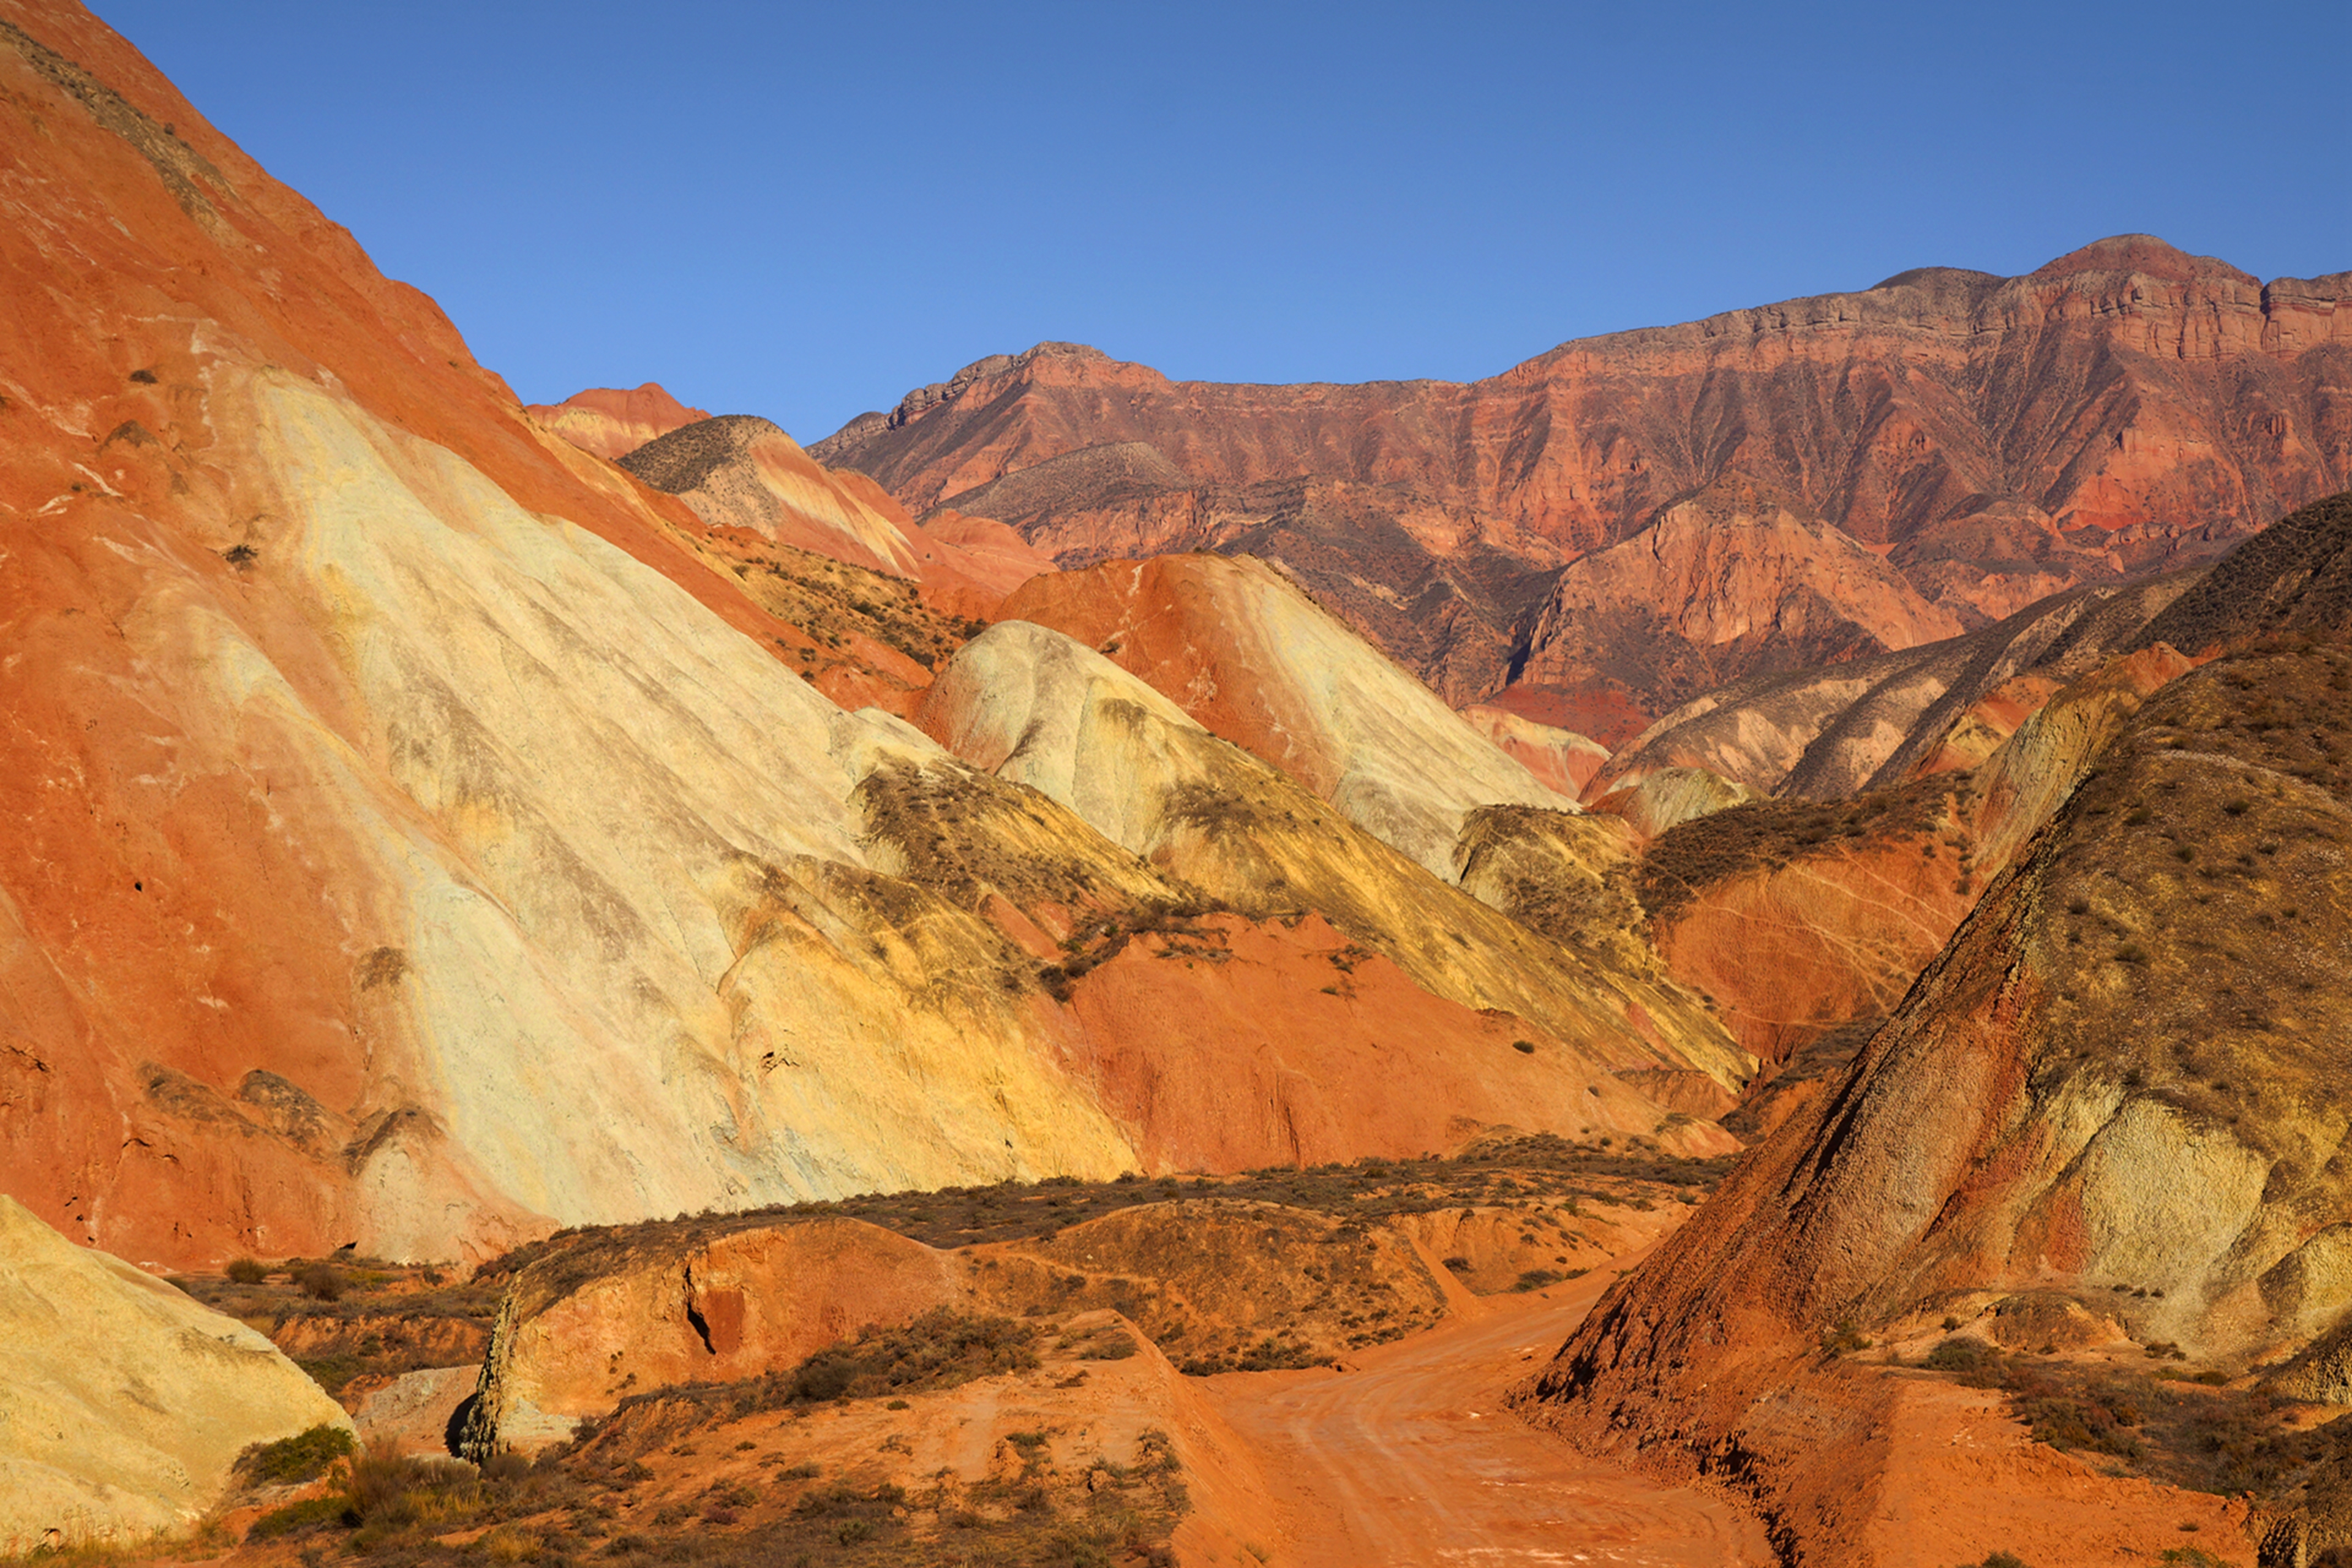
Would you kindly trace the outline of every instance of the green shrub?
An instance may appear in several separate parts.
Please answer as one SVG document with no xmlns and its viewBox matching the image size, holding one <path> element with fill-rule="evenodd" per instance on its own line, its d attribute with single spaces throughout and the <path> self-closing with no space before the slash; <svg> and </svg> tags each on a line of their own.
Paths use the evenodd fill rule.
<svg viewBox="0 0 2352 1568">
<path fill-rule="evenodd" d="M 245 1538 L 247 1542 L 267 1541 L 325 1527 L 348 1528 L 360 1522 L 347 1500 L 340 1495 L 329 1495 L 304 1500 L 265 1513 L 249 1527 Z"/>
<path fill-rule="evenodd" d="M 323 1474 L 331 1464 L 353 1453 L 355 1445 L 350 1430 L 322 1423 L 288 1438 L 247 1448 L 237 1460 L 236 1470 L 250 1484 L 281 1484 L 306 1481 Z"/>
</svg>

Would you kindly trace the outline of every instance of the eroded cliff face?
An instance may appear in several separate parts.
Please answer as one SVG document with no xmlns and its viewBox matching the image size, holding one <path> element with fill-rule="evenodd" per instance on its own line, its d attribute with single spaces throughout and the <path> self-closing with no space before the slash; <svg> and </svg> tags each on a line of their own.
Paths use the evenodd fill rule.
<svg viewBox="0 0 2352 1568">
<path fill-rule="evenodd" d="M 2073 1301 L 2082 1321 L 2239 1369 L 2285 1356 L 2352 1304 L 2336 1239 L 2352 1203 L 2336 1152 L 2347 1130 L 2340 1046 L 2347 1024 L 2343 933 L 2352 911 L 2346 861 L 2352 656 L 2338 645 L 2299 643 L 2220 659 L 2157 690 L 1932 963 L 1841 1082 L 1759 1149 L 1699 1215 L 1598 1309 L 1535 1387 L 1544 1415 L 1589 1442 L 1639 1438 L 1662 1463 L 1736 1469 L 1801 1542 L 1844 1540 L 1832 1468 L 1852 1463 L 1865 1427 L 1886 1419 L 1885 1388 L 1821 1352 L 1818 1336 L 1837 1324 L 1891 1338 L 2022 1300 Z"/>
<path fill-rule="evenodd" d="M 1627 540 L 1575 561 L 1562 571 L 1533 625 L 1517 662 L 1517 684 L 1528 688 L 1621 696 L 1626 713 L 1668 709 L 1746 675 L 1776 668 L 1837 664 L 1956 637 L 1963 628 L 1958 616 L 1926 599 L 1879 555 L 1742 475 L 1729 472 L 1692 497 L 1664 508 L 1652 524 Z M 1600 737 L 1617 743 L 1631 735 L 1631 718 Z"/>
<path fill-rule="evenodd" d="M 1649 529 L 1672 504 L 1736 472 L 1766 485 L 1885 557 L 1914 592 L 1966 627 L 1999 621 L 2051 593 L 2213 558 L 2259 526 L 2352 481 L 2352 409 L 2343 392 L 2352 345 L 2351 274 L 2269 282 L 2142 236 L 2096 242 L 2021 279 L 1925 268 L 1874 287 L 1565 344 L 1486 382 L 1282 386 L 1180 383 L 1070 343 L 989 358 L 815 444 L 817 457 L 872 474 L 917 513 L 942 504 L 1009 521 L 1066 566 L 1179 550 L 1245 551 L 1282 562 L 1352 624 L 1456 703 L 1504 687 L 1553 572 Z M 1654 717 L 1673 703 L 1580 678 L 1557 686 L 1523 677 L 1532 717 L 1591 733 Z M 1776 655 L 1783 670 L 1811 657 L 1801 644 Z"/>
</svg>

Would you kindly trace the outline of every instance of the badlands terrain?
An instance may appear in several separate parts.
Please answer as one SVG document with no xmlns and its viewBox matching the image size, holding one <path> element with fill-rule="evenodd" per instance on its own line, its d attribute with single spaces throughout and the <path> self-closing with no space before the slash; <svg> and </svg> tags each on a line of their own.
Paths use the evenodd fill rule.
<svg viewBox="0 0 2352 1568">
<path fill-rule="evenodd" d="M 439 310 L 216 132 L 128 44 L 69 0 L 1 0 L 0 715 L 0 1555 L 113 1561 L 1105 1563 L 2261 1564 L 2352 1562 L 2352 274 L 2266 282 L 2139 235 L 2098 241 L 2020 279 L 1928 267 L 1874 287 L 1561 346 L 1483 383 L 1271 387 L 1184 384 L 1066 343 L 989 358 L 806 447 L 755 412 L 709 414 L 650 384 L 525 407 Z"/>
</svg>

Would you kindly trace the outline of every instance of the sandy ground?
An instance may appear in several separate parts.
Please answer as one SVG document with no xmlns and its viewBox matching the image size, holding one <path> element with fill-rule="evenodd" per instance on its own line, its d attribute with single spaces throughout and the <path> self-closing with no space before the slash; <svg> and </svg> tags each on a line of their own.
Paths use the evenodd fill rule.
<svg viewBox="0 0 2352 1568">
<path fill-rule="evenodd" d="M 1257 1456 L 1281 1516 L 1281 1539 L 1254 1542 L 1285 1568 L 1371 1568 L 1412 1564 L 1650 1564 L 1715 1568 L 1759 1568 L 1774 1561 L 1759 1527 L 1723 1500 L 1694 1489 L 1665 1486 L 1606 1462 L 1587 1458 L 1499 1407 L 1501 1394 L 1561 1342 L 1615 1275 L 1607 1269 L 1545 1293 L 1487 1299 L 1476 1314 L 1360 1355 L 1353 1372 L 1231 1374 L 1210 1380 L 1212 1402 Z"/>
</svg>

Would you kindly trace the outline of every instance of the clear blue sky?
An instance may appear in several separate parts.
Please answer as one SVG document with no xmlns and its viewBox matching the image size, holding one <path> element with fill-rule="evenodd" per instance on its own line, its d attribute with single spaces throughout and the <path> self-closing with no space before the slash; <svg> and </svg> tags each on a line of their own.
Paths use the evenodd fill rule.
<svg viewBox="0 0 2352 1568">
<path fill-rule="evenodd" d="M 2352 138 L 2343 119 L 2352 4 L 2291 1 L 2243 13 L 2206 4 L 1729 5 L 856 4 L 782 5 L 94 0 L 217 126 L 356 234 L 384 270 L 436 295 L 483 359 L 532 401 L 652 378 L 713 411 L 764 413 L 807 440 L 975 358 L 1054 338 L 1086 342 L 1183 378 L 1279 382 L 1490 374 L 1568 338 L 1870 283 L 1925 263 L 2018 273 L 2105 234 L 2145 230 L 2267 277 L 2352 269 Z"/>
</svg>

